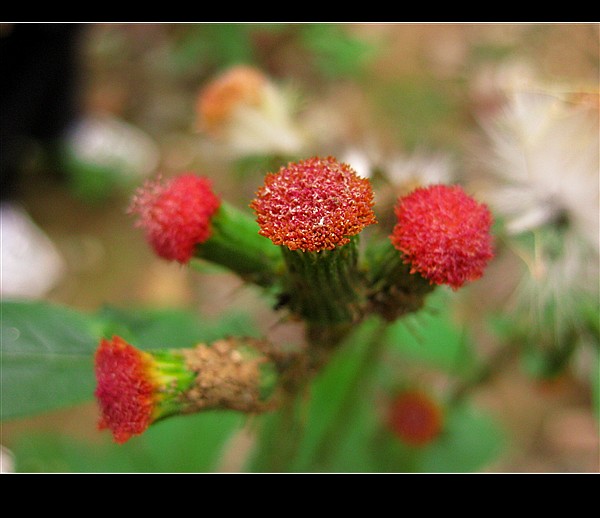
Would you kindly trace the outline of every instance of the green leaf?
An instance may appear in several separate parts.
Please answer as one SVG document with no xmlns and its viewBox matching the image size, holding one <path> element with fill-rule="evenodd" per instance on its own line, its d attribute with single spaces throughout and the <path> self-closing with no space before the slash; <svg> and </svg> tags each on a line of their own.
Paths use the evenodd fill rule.
<svg viewBox="0 0 600 518">
<path fill-rule="evenodd" d="M 50 410 L 82 402 L 93 397 L 94 385 L 93 356 L 98 340 L 93 319 L 70 309 L 41 302 L 3 302 L 0 309 L 2 321 L 1 329 L 2 391 L 1 397 L 2 409 L 1 418 L 6 419 Z"/>
<path fill-rule="evenodd" d="M 207 320 L 193 312 L 179 309 L 122 309 L 106 305 L 98 314 L 98 320 L 102 328 L 101 335 L 109 339 L 114 334 L 121 336 L 137 347 L 144 350 L 192 347 L 200 342 L 211 342 L 229 335 L 246 336 L 257 336 L 257 329 L 246 314 L 228 314 L 216 320 Z"/>
<path fill-rule="evenodd" d="M 425 451 L 419 464 L 420 472 L 472 472 L 483 469 L 497 458 L 504 448 L 506 439 L 501 429 L 493 418 L 478 409 L 463 404 L 449 410 L 446 420 L 445 431 L 438 441 Z"/>
<path fill-rule="evenodd" d="M 184 71 L 193 70 L 199 67 L 206 68 L 223 67 L 242 62 L 250 63 L 254 61 L 255 50 L 251 38 L 252 31 L 256 29 L 253 25 L 224 23 L 226 24 L 203 24 L 186 27 L 179 41 L 172 50 L 172 58 L 177 67 Z"/>
<path fill-rule="evenodd" d="M 124 445 L 117 445 L 106 440 L 99 444 L 93 444 L 71 437 L 56 435 L 29 435 L 19 440 L 12 450 L 15 455 L 17 472 L 39 472 L 114 473 L 121 472 L 144 473 L 178 473 L 187 472 L 206 473 L 216 471 L 227 443 L 234 433 L 243 423 L 244 416 L 234 412 L 220 412 L 214 411 L 169 419 L 154 425 L 143 435 L 132 439 Z"/>
<path fill-rule="evenodd" d="M 472 344 L 466 330 L 454 322 L 449 312 L 448 293 L 438 289 L 427 301 L 425 309 L 416 314 L 410 315 L 399 320 L 390 326 L 386 339 L 395 350 L 405 358 L 434 367 L 455 375 L 466 375 L 475 367 L 476 359 Z"/>
<path fill-rule="evenodd" d="M 301 44 L 315 56 L 315 64 L 324 75 L 330 77 L 347 76 L 360 73 L 367 62 L 374 54 L 375 46 L 349 33 L 345 28 L 335 24 L 309 24 L 301 26 L 300 39 Z"/>
<path fill-rule="evenodd" d="M 127 310 L 105 307 L 96 315 L 89 315 L 64 307 L 44 302 L 2 302 L 2 346 L 1 350 L 2 370 L 2 419 L 14 418 L 52 410 L 92 399 L 95 386 L 93 358 L 100 338 L 117 334 L 141 349 L 190 347 L 200 342 L 211 342 L 228 335 L 255 336 L 257 331 L 246 316 L 233 314 L 217 321 L 208 321 L 191 312 L 173 309 Z"/>
</svg>

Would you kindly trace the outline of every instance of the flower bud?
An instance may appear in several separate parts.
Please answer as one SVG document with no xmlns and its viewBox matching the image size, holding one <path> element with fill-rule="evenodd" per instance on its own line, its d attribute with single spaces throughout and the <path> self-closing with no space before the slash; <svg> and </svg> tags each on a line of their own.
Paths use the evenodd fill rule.
<svg viewBox="0 0 600 518">
<path fill-rule="evenodd" d="M 315 157 L 282 167 L 277 173 L 269 173 L 251 205 L 256 213 L 261 235 L 266 237 L 281 248 L 288 272 L 289 307 L 308 321 L 319 323 L 329 323 L 353 321 L 360 315 L 362 303 L 362 276 L 358 269 L 357 235 L 367 226 L 377 222 L 372 209 L 373 194 L 369 180 L 359 177 L 349 165 L 341 163 L 332 157 L 323 158 Z"/>
</svg>

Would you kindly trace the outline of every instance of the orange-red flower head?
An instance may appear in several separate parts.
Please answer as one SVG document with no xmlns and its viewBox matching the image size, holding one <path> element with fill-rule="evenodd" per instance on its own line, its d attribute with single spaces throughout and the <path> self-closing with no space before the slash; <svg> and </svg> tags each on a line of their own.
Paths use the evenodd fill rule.
<svg viewBox="0 0 600 518">
<path fill-rule="evenodd" d="M 152 374 L 152 366 L 153 360 L 151 355 L 135 348 L 119 337 L 113 337 L 110 341 L 103 338 L 95 356 L 95 371 L 97 382 L 95 394 L 101 410 L 100 429 L 110 429 L 116 442 L 124 444 L 131 436 L 143 433 L 153 421 L 155 417 L 157 383 Z"/>
<path fill-rule="evenodd" d="M 433 284 L 445 284 L 457 289 L 467 282 L 475 280 L 481 277 L 487 264 L 493 256 L 492 240 L 490 232 L 492 217 L 486 205 L 480 204 L 466 194 L 460 186 L 433 185 L 429 187 L 418 188 L 408 195 L 400 198 L 395 209 L 397 223 L 390 238 L 393 245 L 402 252 L 404 262 L 411 265 L 411 273 L 418 272 Z"/>
<path fill-rule="evenodd" d="M 195 246 L 207 240 L 211 234 L 211 218 L 220 206 L 220 200 L 212 190 L 210 181 L 204 177 L 191 174 L 184 174 L 163 182 L 159 180 L 147 182 L 134 196 L 129 211 L 139 217 L 136 225 L 144 229 L 147 240 L 158 256 L 165 259 L 186 263 L 192 258 Z"/>
<path fill-rule="evenodd" d="M 397 395 L 390 406 L 389 413 L 389 429 L 404 442 L 413 446 L 423 446 L 432 442 L 439 436 L 443 428 L 443 411 L 436 401 L 424 393 L 414 390 L 408 390 Z"/>
<path fill-rule="evenodd" d="M 256 213 L 261 235 L 269 238 L 277 245 L 283 245 L 292 250 L 313 251 L 330 250 L 349 242 L 349 237 L 357 234 L 370 224 L 377 223 L 372 209 L 373 201 L 373 193 L 369 180 L 359 177 L 349 165 L 339 162 L 333 157 L 321 158 L 315 157 L 282 167 L 277 173 L 269 173 L 265 178 L 264 185 L 258 189 L 256 197 L 251 204 Z"/>
</svg>

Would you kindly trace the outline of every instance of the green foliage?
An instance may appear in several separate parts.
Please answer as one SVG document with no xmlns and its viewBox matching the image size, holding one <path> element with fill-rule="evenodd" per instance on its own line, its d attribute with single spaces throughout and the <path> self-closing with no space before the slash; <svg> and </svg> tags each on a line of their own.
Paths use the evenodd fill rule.
<svg viewBox="0 0 600 518">
<path fill-rule="evenodd" d="M 183 31 L 172 52 L 172 58 L 175 66 L 183 70 L 200 68 L 205 70 L 209 70 L 219 67 L 225 67 L 241 62 L 252 63 L 254 59 L 253 45 L 251 39 L 251 34 L 254 29 L 252 25 L 231 23 L 215 24 L 207 23 L 205 24 L 196 24 L 185 26 Z"/>
<path fill-rule="evenodd" d="M 191 347 L 200 342 L 211 342 L 229 335 L 246 336 L 257 336 L 256 328 L 247 315 L 229 313 L 216 320 L 203 319 L 194 312 L 168 308 L 154 309 L 123 309 L 107 306 L 100 310 L 97 316 L 97 322 L 102 327 L 101 335 L 108 338 L 114 334 L 118 334 L 138 347 L 145 350 L 172 348 L 180 348 Z"/>
<path fill-rule="evenodd" d="M 417 448 L 403 443 L 385 427 L 386 407 L 389 395 L 381 378 L 381 354 L 395 349 L 398 344 L 388 342 L 388 333 L 382 335 L 382 321 L 367 320 L 353 335 L 325 369 L 316 376 L 304 397 L 289 412 L 283 411 L 264 417 L 257 450 L 248 467 L 252 471 L 331 472 L 471 472 L 482 469 L 496 458 L 502 450 L 506 439 L 494 419 L 479 410 L 464 403 L 446 405 L 443 434 L 426 447 Z M 420 342 L 420 348 L 433 350 L 420 358 L 429 360 L 442 350 L 436 340 L 447 333 L 461 336 L 445 319 L 428 322 L 429 334 L 426 341 Z M 440 364 L 454 370 L 454 364 L 446 357 Z M 288 448 L 282 452 L 276 449 L 277 444 L 283 444 Z M 454 345 L 449 345 L 457 355 L 461 349 Z M 281 467 L 282 453 L 286 455 L 285 464 Z M 296 442 L 290 449 L 289 441 Z M 386 374 L 393 377 L 398 372 Z"/>
<path fill-rule="evenodd" d="M 366 63 L 374 56 L 376 49 L 373 45 L 350 34 L 340 24 L 307 24 L 301 26 L 300 37 L 300 42 L 312 55 L 317 68 L 326 78 L 357 75 L 362 72 Z"/>
<path fill-rule="evenodd" d="M 351 34 L 343 25 L 310 23 L 306 24 L 245 24 L 227 23 L 215 24 L 214 23 L 185 25 L 172 51 L 173 62 L 181 70 L 202 70 L 206 72 L 240 63 L 263 65 L 260 60 L 265 59 L 260 44 L 262 35 L 278 43 L 273 46 L 277 48 L 292 46 L 299 56 L 311 63 L 315 71 L 325 78 L 356 76 L 360 74 L 369 60 L 378 52 L 375 46 Z"/>
<path fill-rule="evenodd" d="M 233 334 L 251 336 L 257 332 L 246 317 L 230 314 L 217 321 L 205 321 L 193 313 L 173 309 L 161 310 L 124 310 L 106 307 L 96 314 L 84 314 L 74 310 L 44 302 L 3 302 L 1 306 L 2 320 L 2 419 L 6 419 L 35 414 L 83 402 L 92 399 L 95 386 L 93 357 L 100 338 L 118 334 L 141 349 L 189 347 L 199 342 L 208 342 Z"/>
<path fill-rule="evenodd" d="M 239 429 L 243 422 L 243 415 L 232 412 L 206 412 L 189 416 L 171 418 L 154 425 L 143 435 L 123 445 L 114 444 L 107 438 L 99 444 L 95 441 L 92 443 L 66 436 L 33 434 L 27 435 L 20 439 L 14 448 L 17 472 L 67 472 L 84 473 L 88 472 L 103 473 L 133 472 L 137 473 L 206 472 L 213 472 L 218 469 L 218 465 L 227 442 L 235 431 Z"/>
<path fill-rule="evenodd" d="M 493 418 L 472 406 L 461 404 L 447 407 L 442 435 L 436 441 L 422 447 L 416 447 L 405 444 L 388 432 L 381 432 L 378 438 L 381 442 L 380 447 L 376 452 L 380 470 L 384 472 L 464 473 L 481 470 L 494 461 L 503 450 L 507 438 Z"/>
<path fill-rule="evenodd" d="M 426 306 L 420 313 L 410 315 L 393 323 L 389 328 L 386 338 L 389 342 L 392 349 L 404 359 L 436 368 L 457 376 L 465 376 L 472 372 L 476 365 L 475 350 L 466 329 L 456 324 L 450 313 L 449 292 L 439 288 L 427 299 Z"/>
<path fill-rule="evenodd" d="M 1 419 L 28 415 L 82 402 L 92 397 L 95 383 L 93 371 L 93 356 L 98 340 L 95 331 L 94 319 L 67 308 L 51 306 L 41 302 L 4 302 L 1 307 L 2 321 L 2 407 Z"/>
<path fill-rule="evenodd" d="M 360 399 L 361 380 L 364 368 L 368 366 L 369 349 L 373 346 L 370 337 L 380 323 L 376 320 L 368 320 L 359 327 L 349 341 L 316 378 L 311 381 L 306 393 L 301 395 L 295 406 L 264 417 L 263 427 L 255 456 L 251 460 L 250 471 L 269 471 L 282 469 L 286 471 L 326 471 L 328 466 L 320 457 L 329 455 L 330 441 L 338 442 L 336 422 L 342 421 L 354 413 L 354 409 L 347 406 L 355 404 L 355 398 Z M 281 453 L 273 446 L 282 443 L 289 447 L 290 436 L 294 438 L 293 451 L 286 451 L 285 465 L 281 465 Z"/>
</svg>

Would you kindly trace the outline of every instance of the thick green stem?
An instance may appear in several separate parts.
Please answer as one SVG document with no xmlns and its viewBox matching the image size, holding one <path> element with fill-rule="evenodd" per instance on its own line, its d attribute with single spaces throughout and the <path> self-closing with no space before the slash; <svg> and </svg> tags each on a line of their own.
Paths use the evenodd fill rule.
<svg viewBox="0 0 600 518">
<path fill-rule="evenodd" d="M 289 279 L 288 292 L 290 309 L 307 321 L 308 324 L 331 325 L 356 322 L 362 314 L 365 300 L 363 277 L 358 268 L 357 240 L 353 238 L 348 244 L 334 249 L 315 252 L 304 252 L 282 248 L 284 259 L 288 269 Z"/>
<path fill-rule="evenodd" d="M 268 239 L 260 235 L 258 224 L 251 216 L 228 204 L 223 202 L 211 221 L 212 227 L 212 235 L 207 241 L 197 246 L 195 256 L 227 268 L 237 274 L 245 280 L 264 287 L 274 285 L 284 267 L 279 248 Z"/>
<path fill-rule="evenodd" d="M 369 381 L 373 375 L 385 345 L 383 338 L 387 329 L 387 323 L 379 320 L 376 328 L 371 334 L 368 346 L 365 350 L 360 367 L 345 394 L 329 427 L 321 437 L 315 451 L 315 460 L 318 466 L 326 469 L 332 456 L 335 452 L 339 437 L 348 422 L 348 416 L 353 414 L 357 402 L 364 393 Z"/>
</svg>

